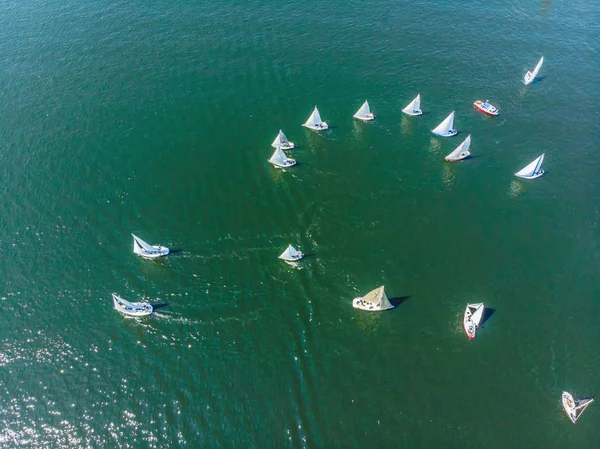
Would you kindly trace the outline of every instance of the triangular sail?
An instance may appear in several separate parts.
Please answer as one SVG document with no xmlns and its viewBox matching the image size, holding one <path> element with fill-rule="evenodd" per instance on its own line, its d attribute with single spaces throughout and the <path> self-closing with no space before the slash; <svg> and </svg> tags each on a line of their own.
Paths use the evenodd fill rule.
<svg viewBox="0 0 600 449">
<path fill-rule="evenodd" d="M 537 75 L 539 72 L 542 66 L 544 61 L 544 57 L 542 56 L 541 58 L 534 69 L 531 76 L 531 79 L 534 79 Z"/>
<path fill-rule="evenodd" d="M 366 295 L 361 298 L 364 302 L 376 305 L 381 309 L 389 309 L 393 307 L 390 302 L 384 290 L 384 286 L 377 287 L 379 288 L 373 290 Z"/>
<path fill-rule="evenodd" d="M 544 157 L 544 153 L 542 155 L 529 164 L 520 171 L 516 173 L 517 176 L 524 177 L 530 177 L 539 174 L 542 168 L 541 169 Z"/>
<path fill-rule="evenodd" d="M 135 253 L 138 248 L 140 249 L 147 252 L 155 252 L 157 248 L 155 248 L 144 241 L 138 237 L 132 234 L 132 235 L 134 239 L 134 251 Z"/>
<path fill-rule="evenodd" d="M 359 109 L 354 115 L 355 118 L 366 118 L 367 116 L 370 112 L 370 108 L 368 102 L 369 101 L 365 101 L 361 107 Z"/>
<path fill-rule="evenodd" d="M 478 304 L 473 304 L 468 306 L 472 307 L 476 307 L 476 308 L 472 315 L 471 320 L 475 325 L 479 325 L 480 322 L 482 318 L 484 310 L 484 306 L 483 302 Z"/>
<path fill-rule="evenodd" d="M 432 130 L 433 133 L 441 135 L 446 135 L 452 128 L 453 130 L 453 124 L 454 116 L 455 112 L 453 110 L 453 112 L 449 114 L 449 116 L 440 123 L 437 127 Z"/>
<path fill-rule="evenodd" d="M 283 151 L 282 151 L 280 146 L 278 146 L 269 160 L 269 162 L 276 164 L 284 165 L 287 161 L 287 157 Z"/>
<path fill-rule="evenodd" d="M 586 407 L 591 404 L 594 400 L 593 398 L 588 398 L 586 399 L 582 399 L 577 401 L 577 406 L 576 404 L 575 410 L 578 410 L 580 415 Z"/>
<path fill-rule="evenodd" d="M 301 252 L 297 251 L 291 244 L 286 248 L 286 250 L 278 257 L 285 260 L 293 259 L 297 258 L 300 253 Z"/>
<path fill-rule="evenodd" d="M 451 160 L 462 159 L 470 154 L 469 151 L 471 140 L 471 135 L 469 134 L 465 140 L 453 151 L 446 157 L 447 160 Z"/>
<path fill-rule="evenodd" d="M 274 147 L 280 146 L 286 143 L 288 143 L 288 140 L 282 130 L 280 130 L 279 133 L 273 142 L 272 145 Z"/>
<path fill-rule="evenodd" d="M 313 127 L 318 125 L 322 123 L 322 121 L 318 110 L 316 106 L 315 107 L 313 113 L 311 114 L 309 118 L 305 123 L 304 125 L 309 127 Z"/>
<path fill-rule="evenodd" d="M 133 308 L 133 309 L 141 307 L 128 301 L 113 293 L 113 299 L 118 303 L 127 307 Z"/>
<path fill-rule="evenodd" d="M 418 94 L 414 100 L 405 107 L 402 111 L 410 115 L 414 114 L 415 112 L 420 111 L 420 94 Z"/>
</svg>

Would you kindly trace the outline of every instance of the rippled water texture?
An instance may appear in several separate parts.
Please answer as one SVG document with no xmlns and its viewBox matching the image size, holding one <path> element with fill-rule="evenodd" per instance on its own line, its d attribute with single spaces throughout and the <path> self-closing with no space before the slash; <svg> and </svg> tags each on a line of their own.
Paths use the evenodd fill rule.
<svg viewBox="0 0 600 449">
<path fill-rule="evenodd" d="M 594 403 L 574 427 L 561 410 L 560 395 L 565 389 L 577 396 L 600 394 L 600 341 L 597 275 L 600 265 L 598 174 L 599 3 L 585 0 L 435 1 L 331 1 L 324 5 L 274 0 L 239 2 L 6 0 L 0 30 L 0 131 L 2 282 L 0 297 L 0 448 L 216 448 L 378 448 L 382 447 L 509 448 L 593 447 L 600 437 L 600 411 Z M 376 314 L 353 310 L 351 300 L 382 284 L 399 305 L 394 311 Z M 299 146 L 292 153 L 299 165 L 284 171 L 268 165 L 272 141 L 280 128 Z M 482 301 L 493 313 L 473 341 L 468 342 L 460 324 L 465 303 Z M 134 302 L 144 299 L 158 305 L 155 316 L 129 320 L 112 309 L 112 291 Z M 145 261 L 133 255 L 131 233 L 179 251 L 159 261 Z M 546 175 L 529 183 L 512 175 L 544 152 Z M 454 109 L 459 136 L 449 139 L 436 138 L 429 131 Z M 332 129 L 319 135 L 301 127 L 316 103 Z M 444 163 L 444 158 L 470 133 L 473 157 L 461 163 Z M 310 256 L 294 267 L 276 258 L 290 242 Z M 497 119 L 484 116 L 471 108 L 477 98 L 488 99 L 501 110 Z M 368 124 L 353 121 L 352 115 L 367 97 L 377 120 Z M 535 84 L 524 86 L 521 79 L 543 54 L 546 61 Z M 424 115 L 408 118 L 400 110 L 420 92 Z"/>
</svg>

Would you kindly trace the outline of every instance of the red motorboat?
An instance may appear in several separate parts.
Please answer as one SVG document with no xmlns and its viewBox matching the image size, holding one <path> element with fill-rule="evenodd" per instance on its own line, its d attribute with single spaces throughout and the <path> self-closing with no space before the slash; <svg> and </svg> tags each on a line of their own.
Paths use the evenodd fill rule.
<svg viewBox="0 0 600 449">
<path fill-rule="evenodd" d="M 499 113 L 499 109 L 494 106 L 490 104 L 487 99 L 484 103 L 482 100 L 477 100 L 477 101 L 473 103 L 474 108 L 484 113 L 485 114 L 493 116 L 497 116 Z"/>
</svg>

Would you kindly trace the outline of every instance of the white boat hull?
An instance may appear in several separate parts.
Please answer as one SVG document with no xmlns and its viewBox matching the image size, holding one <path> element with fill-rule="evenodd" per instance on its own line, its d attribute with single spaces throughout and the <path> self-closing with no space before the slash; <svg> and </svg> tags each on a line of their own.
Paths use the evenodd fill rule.
<svg viewBox="0 0 600 449">
<path fill-rule="evenodd" d="M 169 248 L 157 245 L 152 245 L 154 246 L 152 247 L 156 249 L 156 252 L 147 252 L 142 249 L 136 252 L 135 253 L 141 257 L 148 260 L 155 259 L 166 256 L 168 255 L 170 251 Z"/>
<path fill-rule="evenodd" d="M 305 254 L 301 253 L 295 257 L 280 257 L 280 259 L 285 261 L 288 262 L 295 262 L 300 260 L 303 259 L 304 255 Z"/>
<path fill-rule="evenodd" d="M 364 122 L 373 121 L 375 117 L 374 117 L 373 113 L 368 113 L 366 116 L 362 117 L 361 117 L 354 115 L 354 119 L 355 118 Z"/>
<path fill-rule="evenodd" d="M 477 329 L 482 318 L 484 309 L 484 303 L 478 303 L 476 304 L 467 304 L 464 315 L 463 320 L 463 327 L 465 332 L 470 340 L 475 338 Z"/>
<path fill-rule="evenodd" d="M 363 302 L 362 297 L 358 297 L 353 299 L 353 303 L 352 304 L 354 308 L 366 311 L 381 311 L 388 310 L 391 308 L 382 308 L 379 306 L 371 303 Z"/>
<path fill-rule="evenodd" d="M 543 169 L 541 169 L 540 172 L 537 173 L 533 175 L 520 175 L 516 173 L 515 172 L 515 176 L 519 177 L 519 178 L 531 180 L 531 179 L 535 179 L 540 177 L 545 173 Z"/>
<path fill-rule="evenodd" d="M 296 160 L 292 159 L 287 159 L 286 163 L 282 164 L 278 162 L 267 161 L 269 162 L 275 166 L 281 168 L 287 168 L 296 165 Z"/>
<path fill-rule="evenodd" d="M 320 131 L 327 130 L 328 128 L 328 124 L 325 122 L 323 122 L 319 125 L 311 125 L 303 124 L 302 126 L 315 131 Z"/>
<path fill-rule="evenodd" d="M 415 110 L 417 111 L 413 111 L 407 112 L 409 111 L 404 111 L 402 112 L 410 116 L 418 116 L 422 115 L 422 110 Z"/>
<path fill-rule="evenodd" d="M 437 133 L 433 131 L 431 132 L 434 134 L 441 137 L 450 137 L 454 136 L 459 132 L 455 129 L 452 129 L 447 132 L 448 133 L 443 134 Z"/>
<path fill-rule="evenodd" d="M 153 313 L 153 309 L 152 305 L 145 303 L 130 303 L 130 306 L 119 301 L 119 299 L 123 299 L 114 294 L 113 295 L 113 304 L 115 309 L 120 312 L 126 315 L 131 316 L 138 317 L 151 315 Z"/>
<path fill-rule="evenodd" d="M 279 147 L 283 150 L 290 150 L 295 148 L 295 144 L 292 142 L 287 142 L 279 145 Z M 277 148 L 277 145 L 272 145 L 274 144 L 270 145 L 274 148 Z"/>
<path fill-rule="evenodd" d="M 470 151 L 467 151 L 462 153 L 458 156 L 453 157 L 447 156 L 446 156 L 445 160 L 450 162 L 454 162 L 466 159 L 468 157 L 471 155 Z"/>
</svg>

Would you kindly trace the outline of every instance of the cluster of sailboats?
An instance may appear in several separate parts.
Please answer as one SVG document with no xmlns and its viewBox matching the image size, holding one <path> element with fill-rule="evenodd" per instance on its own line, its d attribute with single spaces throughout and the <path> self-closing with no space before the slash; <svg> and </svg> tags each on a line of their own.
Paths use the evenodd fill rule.
<svg viewBox="0 0 600 449">
<path fill-rule="evenodd" d="M 380 286 L 364 295 L 353 299 L 352 306 L 360 310 L 373 312 L 389 310 L 395 307 L 386 295 L 384 286 Z M 293 150 L 295 146 L 280 129 L 271 146 L 276 150 L 268 161 L 277 167 L 286 168 L 295 165 L 296 160 L 287 156 L 284 151 Z M 474 339 L 483 320 L 485 309 L 484 303 L 471 303 L 466 305 L 463 317 L 463 329 L 469 340 Z M 125 315 L 139 317 L 151 315 L 154 310 L 152 305 L 146 302 L 130 302 L 113 292 L 112 296 L 114 308 Z M 133 234 L 133 252 L 144 259 L 151 260 L 166 256 L 170 253 L 169 248 L 159 245 L 151 245 Z M 593 402 L 594 398 L 576 399 L 568 392 L 562 392 L 562 405 L 568 417 L 575 423 L 587 407 Z M 534 179 L 544 174 L 542 167 L 544 153 L 514 175 L 524 179 Z M 454 137 L 458 132 L 454 127 L 455 112 L 453 110 L 431 133 L 441 137 Z M 470 157 L 471 133 L 452 152 L 445 157 L 445 161 L 460 161 Z M 314 131 L 324 131 L 330 127 L 322 118 L 316 105 L 313 111 L 303 126 Z M 290 244 L 279 256 L 280 259 L 293 265 L 305 257 L 304 253 Z M 371 112 L 369 102 L 366 100 L 352 117 L 363 122 L 374 121 L 375 115 Z M 422 115 L 420 93 L 401 111 L 410 116 Z M 478 100 L 473 103 L 474 108 L 487 115 L 495 116 L 499 114 L 499 110 L 487 101 Z M 527 71 L 523 82 L 527 85 L 534 81 L 542 66 L 544 57 L 542 57 L 533 71 Z"/>
<path fill-rule="evenodd" d="M 287 168 L 296 165 L 296 160 L 287 156 L 283 150 L 291 150 L 295 147 L 294 143 L 289 141 L 281 129 L 271 146 L 276 149 L 268 161 L 275 166 L 281 168 Z M 542 165 L 544 158 L 543 154 L 514 174 L 518 177 L 524 179 L 534 179 L 544 175 Z M 439 125 L 432 129 L 432 133 L 440 137 L 452 137 L 458 134 L 458 130 L 454 126 L 455 111 L 452 111 Z M 445 157 L 445 161 L 454 162 L 464 160 L 470 156 L 471 134 L 469 134 L 466 139 Z M 314 131 L 321 131 L 329 129 L 327 122 L 323 121 L 316 105 L 313 111 L 303 126 Z M 477 100 L 472 104 L 476 110 L 491 116 L 499 115 L 499 109 L 487 100 Z M 373 121 L 375 117 L 367 100 L 365 101 L 353 116 L 355 119 L 365 122 Z M 420 93 L 401 111 L 410 116 L 417 116 L 422 115 Z M 533 71 L 528 71 L 523 78 L 526 85 L 531 84 L 537 76 L 542 66 L 544 59 L 542 56 Z"/>
</svg>

